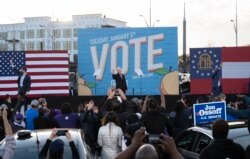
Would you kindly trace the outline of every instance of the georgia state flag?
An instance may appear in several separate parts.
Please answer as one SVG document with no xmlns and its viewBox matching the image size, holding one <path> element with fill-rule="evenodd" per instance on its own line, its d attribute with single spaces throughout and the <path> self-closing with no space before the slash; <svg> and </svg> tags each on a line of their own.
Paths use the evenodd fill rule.
<svg viewBox="0 0 250 159">
<path fill-rule="evenodd" d="M 191 83 L 191 93 L 194 94 L 210 94 L 212 91 L 212 77 L 213 71 L 214 69 L 219 67 L 221 63 L 221 48 L 193 48 L 195 49 L 190 49 L 190 63 Z M 219 76 L 221 77 L 221 72 L 219 72 Z"/>
</svg>

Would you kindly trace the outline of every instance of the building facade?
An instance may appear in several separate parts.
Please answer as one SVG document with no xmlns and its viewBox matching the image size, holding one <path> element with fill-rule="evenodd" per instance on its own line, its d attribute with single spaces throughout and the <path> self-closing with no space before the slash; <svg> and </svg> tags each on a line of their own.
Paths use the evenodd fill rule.
<svg viewBox="0 0 250 159">
<path fill-rule="evenodd" d="M 70 61 L 73 62 L 74 60 L 74 55 L 78 54 L 77 45 L 77 29 L 81 28 L 85 29 L 90 28 L 96 28 L 119 27 L 126 27 L 126 22 L 109 18 L 107 18 L 101 14 L 88 14 L 84 15 L 72 15 L 72 21 L 65 22 L 59 21 L 52 21 L 50 17 L 34 17 L 24 18 L 24 23 L 8 24 L 0 24 L 0 51 L 18 51 L 47 50 L 68 50 L 70 57 Z"/>
</svg>

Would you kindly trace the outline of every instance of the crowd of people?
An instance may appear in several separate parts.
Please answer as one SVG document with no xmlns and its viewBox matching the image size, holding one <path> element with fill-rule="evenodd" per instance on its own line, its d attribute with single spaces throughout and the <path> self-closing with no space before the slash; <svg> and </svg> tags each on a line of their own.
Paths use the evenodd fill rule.
<svg viewBox="0 0 250 159">
<path fill-rule="evenodd" d="M 35 99 L 32 100 L 25 111 L 26 107 L 19 110 L 19 105 L 14 105 L 9 95 L 6 95 L 6 101 L 0 106 L 5 110 L 2 111 L 3 125 L 5 133 L 1 134 L 1 140 L 6 137 L 6 147 L 5 152 L 2 158 L 12 158 L 15 144 L 13 134 L 20 130 L 53 129 L 51 135 L 42 149 L 39 155 L 46 159 L 47 153 L 55 142 L 63 147 L 63 143 L 59 139 L 55 139 L 57 130 L 56 128 L 78 128 L 83 130 L 86 143 L 93 154 L 97 154 L 104 159 L 129 159 L 133 158 L 140 159 L 154 159 L 163 158 L 180 159 L 184 157 L 177 150 L 174 140 L 183 130 L 193 126 L 193 113 L 192 106 L 188 104 L 187 100 L 184 96 L 177 100 L 173 111 L 168 111 L 165 97 L 162 92 L 159 102 L 154 96 L 145 96 L 144 100 L 133 98 L 129 100 L 121 89 L 113 89 L 108 89 L 107 98 L 101 105 L 97 106 L 93 100 L 87 101 L 80 104 L 78 112 L 73 112 L 72 107 L 70 103 L 63 103 L 60 109 L 54 109 L 50 107 L 45 98 Z M 237 152 L 244 154 L 244 149 L 239 145 L 232 144 L 227 138 L 228 128 L 227 121 L 215 121 L 213 132 L 215 142 L 202 151 L 200 158 L 215 158 L 212 153 L 216 148 L 216 152 L 221 150 L 217 146 L 230 143 L 233 145 L 231 149 L 237 149 Z M 229 101 L 227 107 L 227 111 L 232 119 L 248 119 L 250 116 L 250 97 L 239 95 L 236 101 Z M 201 97 L 196 100 L 200 103 L 215 101 L 226 101 L 226 97 L 223 93 L 217 96 L 205 98 Z M 68 132 L 66 136 L 70 144 L 74 158 L 80 158 L 70 134 Z M 246 158 L 250 158 L 249 153 L 250 146 L 248 146 L 246 153 Z M 239 155 L 229 157 L 232 158 L 243 158 Z M 220 154 L 231 153 L 229 152 L 217 152 Z"/>
</svg>

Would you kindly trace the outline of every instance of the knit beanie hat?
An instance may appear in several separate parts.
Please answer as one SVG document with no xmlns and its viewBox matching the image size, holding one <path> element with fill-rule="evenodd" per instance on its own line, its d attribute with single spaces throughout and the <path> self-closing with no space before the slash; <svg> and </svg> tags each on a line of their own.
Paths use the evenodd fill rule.
<svg viewBox="0 0 250 159">
<path fill-rule="evenodd" d="M 50 146 L 49 151 L 50 157 L 61 157 L 63 156 L 64 148 L 64 143 L 61 139 L 57 139 L 53 141 Z"/>
<path fill-rule="evenodd" d="M 18 121 L 22 121 L 23 119 L 23 115 L 21 113 L 17 113 L 15 116 L 15 120 Z"/>
<path fill-rule="evenodd" d="M 229 129 L 229 125 L 228 125 L 227 121 L 226 121 L 223 119 L 220 119 L 216 120 L 213 124 L 212 132 L 213 136 L 214 139 L 226 139 L 228 134 Z"/>
</svg>

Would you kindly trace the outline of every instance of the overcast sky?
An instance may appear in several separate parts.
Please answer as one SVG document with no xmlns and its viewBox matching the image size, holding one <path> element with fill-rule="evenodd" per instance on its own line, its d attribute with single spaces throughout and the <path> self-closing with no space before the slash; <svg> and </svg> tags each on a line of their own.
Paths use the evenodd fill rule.
<svg viewBox="0 0 250 159">
<path fill-rule="evenodd" d="M 184 1 L 186 4 L 187 38 L 187 48 L 202 47 L 206 47 L 211 46 L 215 47 L 230 46 L 235 46 L 235 32 L 233 24 L 230 20 L 235 18 L 236 0 L 151 0 L 151 22 L 152 26 L 156 20 L 160 20 L 160 22 L 155 23 L 155 27 L 164 26 L 178 26 L 178 37 L 179 41 L 178 45 L 179 55 L 182 51 L 182 30 Z M 24 17 L 49 16 L 54 20 L 66 21 L 71 20 L 71 15 L 90 14 L 100 13 L 106 15 L 106 17 L 121 20 L 127 22 L 127 26 L 132 27 L 146 27 L 145 20 L 138 15 L 144 15 L 149 24 L 149 5 L 150 0 L 2 0 L 0 14 L 0 24 L 6 24 L 24 22 Z M 239 46 L 250 45 L 250 0 L 238 0 L 238 40 Z"/>
</svg>

